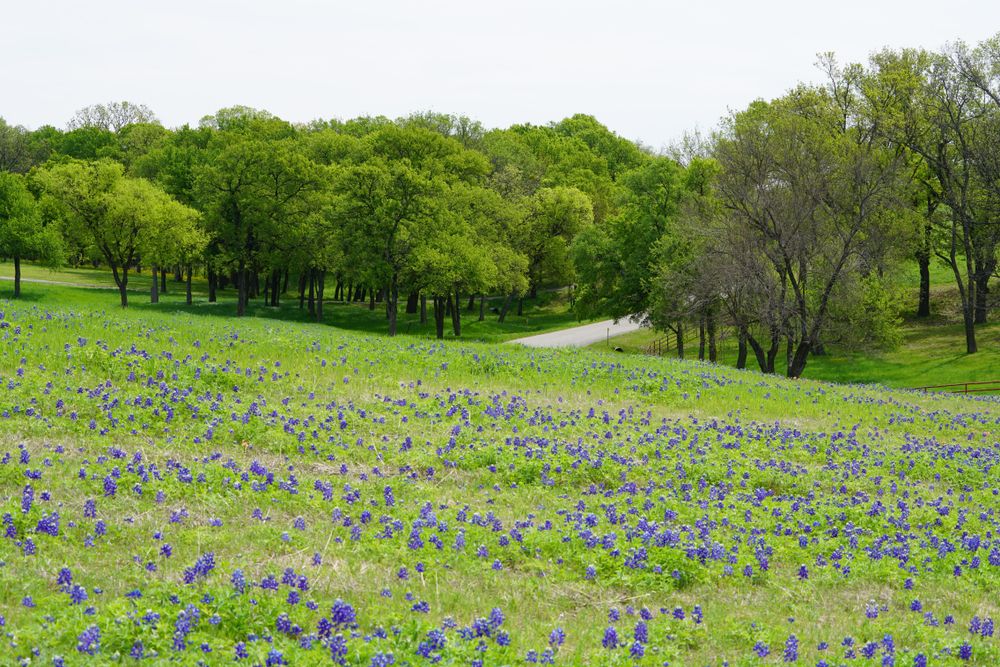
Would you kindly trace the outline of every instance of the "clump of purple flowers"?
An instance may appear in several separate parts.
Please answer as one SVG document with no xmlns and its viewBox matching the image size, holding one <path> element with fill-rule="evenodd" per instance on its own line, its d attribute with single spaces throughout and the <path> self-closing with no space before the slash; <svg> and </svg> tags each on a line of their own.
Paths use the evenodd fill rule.
<svg viewBox="0 0 1000 667">
<path fill-rule="evenodd" d="M 183 580 L 185 584 L 193 584 L 197 579 L 207 577 L 211 571 L 215 568 L 215 563 L 214 552 L 206 552 L 197 558 L 195 563 L 191 568 L 186 568 L 183 574 Z"/>
<path fill-rule="evenodd" d="M 100 649 L 100 629 L 95 625 L 91 625 L 78 636 L 77 643 L 77 652 L 84 653 L 90 655 L 95 655 Z"/>
</svg>

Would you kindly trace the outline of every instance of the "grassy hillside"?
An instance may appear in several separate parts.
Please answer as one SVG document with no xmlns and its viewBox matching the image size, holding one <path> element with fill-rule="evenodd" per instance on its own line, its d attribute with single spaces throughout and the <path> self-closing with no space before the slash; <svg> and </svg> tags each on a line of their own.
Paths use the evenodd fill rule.
<svg viewBox="0 0 1000 667">
<path fill-rule="evenodd" d="M 910 321 L 904 323 L 902 344 L 894 350 L 850 351 L 831 346 L 826 355 L 811 357 L 804 375 L 810 379 L 847 383 L 876 383 L 899 388 L 911 388 L 965 382 L 1000 380 L 1000 323 L 992 323 L 976 328 L 980 351 L 973 355 L 965 354 L 964 327 L 948 320 Z M 630 354 L 645 354 L 652 341 L 665 337 L 663 333 L 643 329 L 611 339 L 610 345 L 603 341 L 592 345 L 592 349 L 604 351 L 617 347 Z M 737 355 L 736 341 L 730 337 L 721 341 L 719 348 L 719 364 L 735 366 Z M 687 342 L 686 357 L 697 357 L 697 338 Z M 756 367 L 752 353 L 747 364 Z"/>
<path fill-rule="evenodd" d="M 31 303 L 0 302 L 0 500 L 5 536 L 0 545 L 0 613 L 8 640 L 1 664 L 92 665 L 141 660 L 150 664 L 521 664 L 758 665 L 792 660 L 802 664 L 996 664 L 1000 542 L 997 509 L 1000 407 L 996 401 L 797 382 L 692 363 L 590 351 L 550 351 L 354 334 L 326 326 L 250 318 L 205 317 L 167 309 L 70 306 L 67 288 L 35 286 Z"/>
</svg>

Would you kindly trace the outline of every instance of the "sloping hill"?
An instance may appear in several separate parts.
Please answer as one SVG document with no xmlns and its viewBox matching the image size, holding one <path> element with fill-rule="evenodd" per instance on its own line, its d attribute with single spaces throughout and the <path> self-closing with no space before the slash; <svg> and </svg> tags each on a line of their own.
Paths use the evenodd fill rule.
<svg viewBox="0 0 1000 667">
<path fill-rule="evenodd" d="M 8 641 L 2 664 L 105 664 L 140 656 L 154 664 L 522 664 L 761 664 L 783 660 L 810 664 L 958 664 L 1000 663 L 994 632 L 1000 564 L 997 515 L 1000 406 L 994 401 L 781 379 L 696 364 L 583 350 L 540 350 L 358 335 L 315 325 L 140 311 L 72 309 L 44 299 L 31 304 L 0 304 L 0 487 L 5 538 L 0 544 L 0 608 Z"/>
</svg>

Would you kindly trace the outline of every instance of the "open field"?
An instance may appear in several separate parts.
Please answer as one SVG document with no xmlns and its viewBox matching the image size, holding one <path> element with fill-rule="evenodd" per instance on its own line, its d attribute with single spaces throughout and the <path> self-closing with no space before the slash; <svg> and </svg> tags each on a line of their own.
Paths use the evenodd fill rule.
<svg viewBox="0 0 1000 667">
<path fill-rule="evenodd" d="M 0 302 L 0 500 L 5 536 L 0 545 L 0 609 L 8 642 L 1 663 L 87 665 L 142 661 L 152 664 L 517 664 L 760 665 L 791 661 L 803 664 L 990 665 L 1000 662 L 994 627 L 1000 571 L 997 505 L 1000 407 L 996 401 L 795 381 L 695 363 L 586 350 L 539 350 L 347 332 L 331 326 L 252 317 L 201 316 L 170 303 L 119 310 L 109 298 L 65 305 L 85 290 L 34 284 L 23 303 Z"/>
</svg>

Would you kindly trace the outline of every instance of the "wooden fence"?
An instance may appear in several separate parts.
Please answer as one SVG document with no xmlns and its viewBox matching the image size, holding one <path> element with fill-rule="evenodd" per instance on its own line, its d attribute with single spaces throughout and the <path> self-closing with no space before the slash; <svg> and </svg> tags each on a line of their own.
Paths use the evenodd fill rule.
<svg viewBox="0 0 1000 667">
<path fill-rule="evenodd" d="M 1000 393 L 1000 380 L 969 382 L 920 387 L 916 389 L 928 391 L 937 390 L 947 393 L 960 393 L 964 394 L 985 392 Z"/>
</svg>

